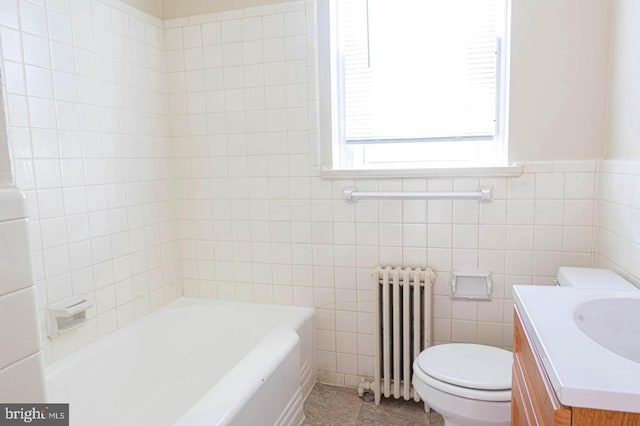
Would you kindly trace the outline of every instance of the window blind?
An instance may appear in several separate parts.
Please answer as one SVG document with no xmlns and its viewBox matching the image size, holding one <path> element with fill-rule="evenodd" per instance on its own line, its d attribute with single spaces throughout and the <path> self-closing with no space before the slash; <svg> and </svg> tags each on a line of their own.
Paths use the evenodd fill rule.
<svg viewBox="0 0 640 426">
<path fill-rule="evenodd" d="M 497 0 L 338 0 L 337 4 L 340 22 L 339 43 L 343 63 L 344 117 L 344 136 L 347 144 L 390 142 L 467 140 L 490 140 L 494 137 L 496 125 L 497 57 L 498 48 L 497 33 Z"/>
</svg>

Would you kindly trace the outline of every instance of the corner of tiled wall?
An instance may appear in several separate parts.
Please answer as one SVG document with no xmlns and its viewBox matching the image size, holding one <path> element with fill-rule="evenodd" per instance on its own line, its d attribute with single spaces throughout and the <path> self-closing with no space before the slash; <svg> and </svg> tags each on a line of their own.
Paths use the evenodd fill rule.
<svg viewBox="0 0 640 426">
<path fill-rule="evenodd" d="M 0 4 L 0 38 L 2 42 L 3 86 L 7 94 L 9 134 L 17 184 L 27 195 L 34 277 L 43 319 L 45 306 L 70 296 L 84 293 L 93 304 L 88 324 L 55 340 L 43 339 L 47 361 L 52 361 L 162 306 L 182 294 L 174 221 L 171 142 L 169 133 L 162 21 L 115 0 L 63 1 L 44 2 L 25 0 L 3 0 Z M 45 320 L 41 319 L 42 330 L 46 330 Z"/>
<path fill-rule="evenodd" d="M 612 269 L 636 285 L 640 285 L 640 161 L 610 160 L 600 161 L 600 169 L 598 174 L 597 207 L 597 247 L 596 266 Z"/>
<path fill-rule="evenodd" d="M 161 21 L 114 1 L 54 2 L 47 8 L 28 0 L 7 0 L 0 3 L 0 34 L 3 44 L 10 131 L 18 185 L 27 191 L 32 225 L 31 239 L 41 307 L 75 293 L 87 293 L 96 304 L 90 324 L 67 338 L 45 346 L 51 361 L 169 302 L 182 293 L 191 296 L 316 307 L 318 380 L 348 386 L 373 373 L 373 317 L 370 269 L 376 265 L 431 266 L 438 274 L 434 289 L 434 341 L 478 342 L 510 348 L 512 341 L 512 284 L 551 284 L 559 265 L 591 266 L 594 260 L 596 161 L 526 163 L 521 177 L 330 180 L 319 176 L 318 100 L 315 1 L 299 1 Z M 473 190 L 480 184 L 494 186 L 494 202 L 483 204 L 461 201 L 361 201 L 352 205 L 342 200 L 343 187 L 356 186 L 363 190 Z M 450 300 L 451 270 L 490 270 L 494 278 L 494 294 L 491 302 Z"/>
<path fill-rule="evenodd" d="M 0 65 L 0 183 L 4 185 L 13 185 L 14 181 L 13 177 L 11 160 L 8 142 L 7 128 L 6 93 L 5 83 L 6 79 L 3 68 Z M 2 57 L 2 45 L 0 42 L 0 60 Z"/>
<path fill-rule="evenodd" d="M 172 109 L 172 139 L 178 153 L 178 225 L 185 295 L 316 307 L 317 319 L 317 356 L 320 381 L 355 387 L 360 377 L 373 375 L 373 317 L 370 269 L 376 265 L 431 266 L 438 274 L 434 290 L 434 338 L 437 343 L 456 341 L 512 346 L 512 284 L 552 284 L 558 265 L 590 266 L 593 260 L 595 161 L 526 163 L 521 177 L 486 179 L 470 178 L 333 180 L 320 177 L 318 152 L 315 2 L 294 2 L 165 21 L 169 98 Z M 495 201 L 483 205 L 461 201 L 360 201 L 355 204 L 343 202 L 342 190 L 351 185 L 363 190 L 473 190 L 480 184 L 494 186 Z M 452 269 L 492 270 L 495 288 L 492 302 L 450 300 L 450 274 Z"/>
<path fill-rule="evenodd" d="M 0 313 L 0 337 L 2 341 L 2 351 L 0 351 L 0 401 L 7 403 L 15 403 L 27 401 L 44 402 L 45 398 L 43 352 L 42 353 L 37 311 L 36 289 L 34 285 L 31 270 L 29 241 L 27 237 L 28 227 L 23 193 L 14 188 L 5 186 L 0 189 L 0 203 L 2 207 L 0 214 Z"/>
</svg>

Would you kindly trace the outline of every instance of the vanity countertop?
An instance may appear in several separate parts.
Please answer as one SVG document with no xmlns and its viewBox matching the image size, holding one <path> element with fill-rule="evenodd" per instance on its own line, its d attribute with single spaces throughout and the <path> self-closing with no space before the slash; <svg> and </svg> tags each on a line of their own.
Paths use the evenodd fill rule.
<svg viewBox="0 0 640 426">
<path fill-rule="evenodd" d="M 574 310 L 583 303 L 599 299 L 613 298 L 618 299 L 640 299 L 640 291 L 608 291 L 604 290 L 538 286 L 514 286 L 514 299 L 523 322 L 543 363 L 552 384 L 561 403 L 568 406 L 640 413 L 640 363 L 635 362 L 606 349 L 582 332 L 574 320 Z M 637 342 L 630 342 L 631 346 L 636 346 L 640 351 L 640 335 L 636 335 Z M 630 321 L 639 321 L 640 311 L 632 317 Z"/>
</svg>

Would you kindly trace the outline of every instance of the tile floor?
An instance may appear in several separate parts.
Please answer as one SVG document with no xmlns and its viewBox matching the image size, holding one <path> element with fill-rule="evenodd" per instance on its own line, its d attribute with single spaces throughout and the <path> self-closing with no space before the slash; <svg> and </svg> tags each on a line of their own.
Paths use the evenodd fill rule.
<svg viewBox="0 0 640 426">
<path fill-rule="evenodd" d="M 359 398 L 355 389 L 332 386 L 317 383 L 304 403 L 304 411 L 306 419 L 303 425 L 308 426 L 334 425 L 339 426 L 346 425 L 373 426 L 442 426 L 444 423 L 441 416 L 433 411 L 429 414 L 424 413 L 424 406 L 422 402 L 408 401 L 382 398 L 381 405 L 377 406 L 372 402 L 365 402 Z"/>
</svg>

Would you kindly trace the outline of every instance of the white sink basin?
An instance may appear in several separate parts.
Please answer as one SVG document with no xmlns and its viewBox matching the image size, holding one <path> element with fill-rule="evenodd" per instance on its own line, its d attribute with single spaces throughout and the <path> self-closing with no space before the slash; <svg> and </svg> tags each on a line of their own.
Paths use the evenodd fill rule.
<svg viewBox="0 0 640 426">
<path fill-rule="evenodd" d="M 515 303 L 525 327 L 528 332 L 561 403 L 567 406 L 640 413 L 640 291 L 616 291 L 595 289 L 587 290 L 568 287 L 516 286 L 513 291 Z"/>
<path fill-rule="evenodd" d="M 603 298 L 584 302 L 576 306 L 574 310 L 574 320 L 579 329 L 597 344 L 612 352 L 636 363 L 640 363 L 640 299 L 626 298 Z"/>
</svg>

